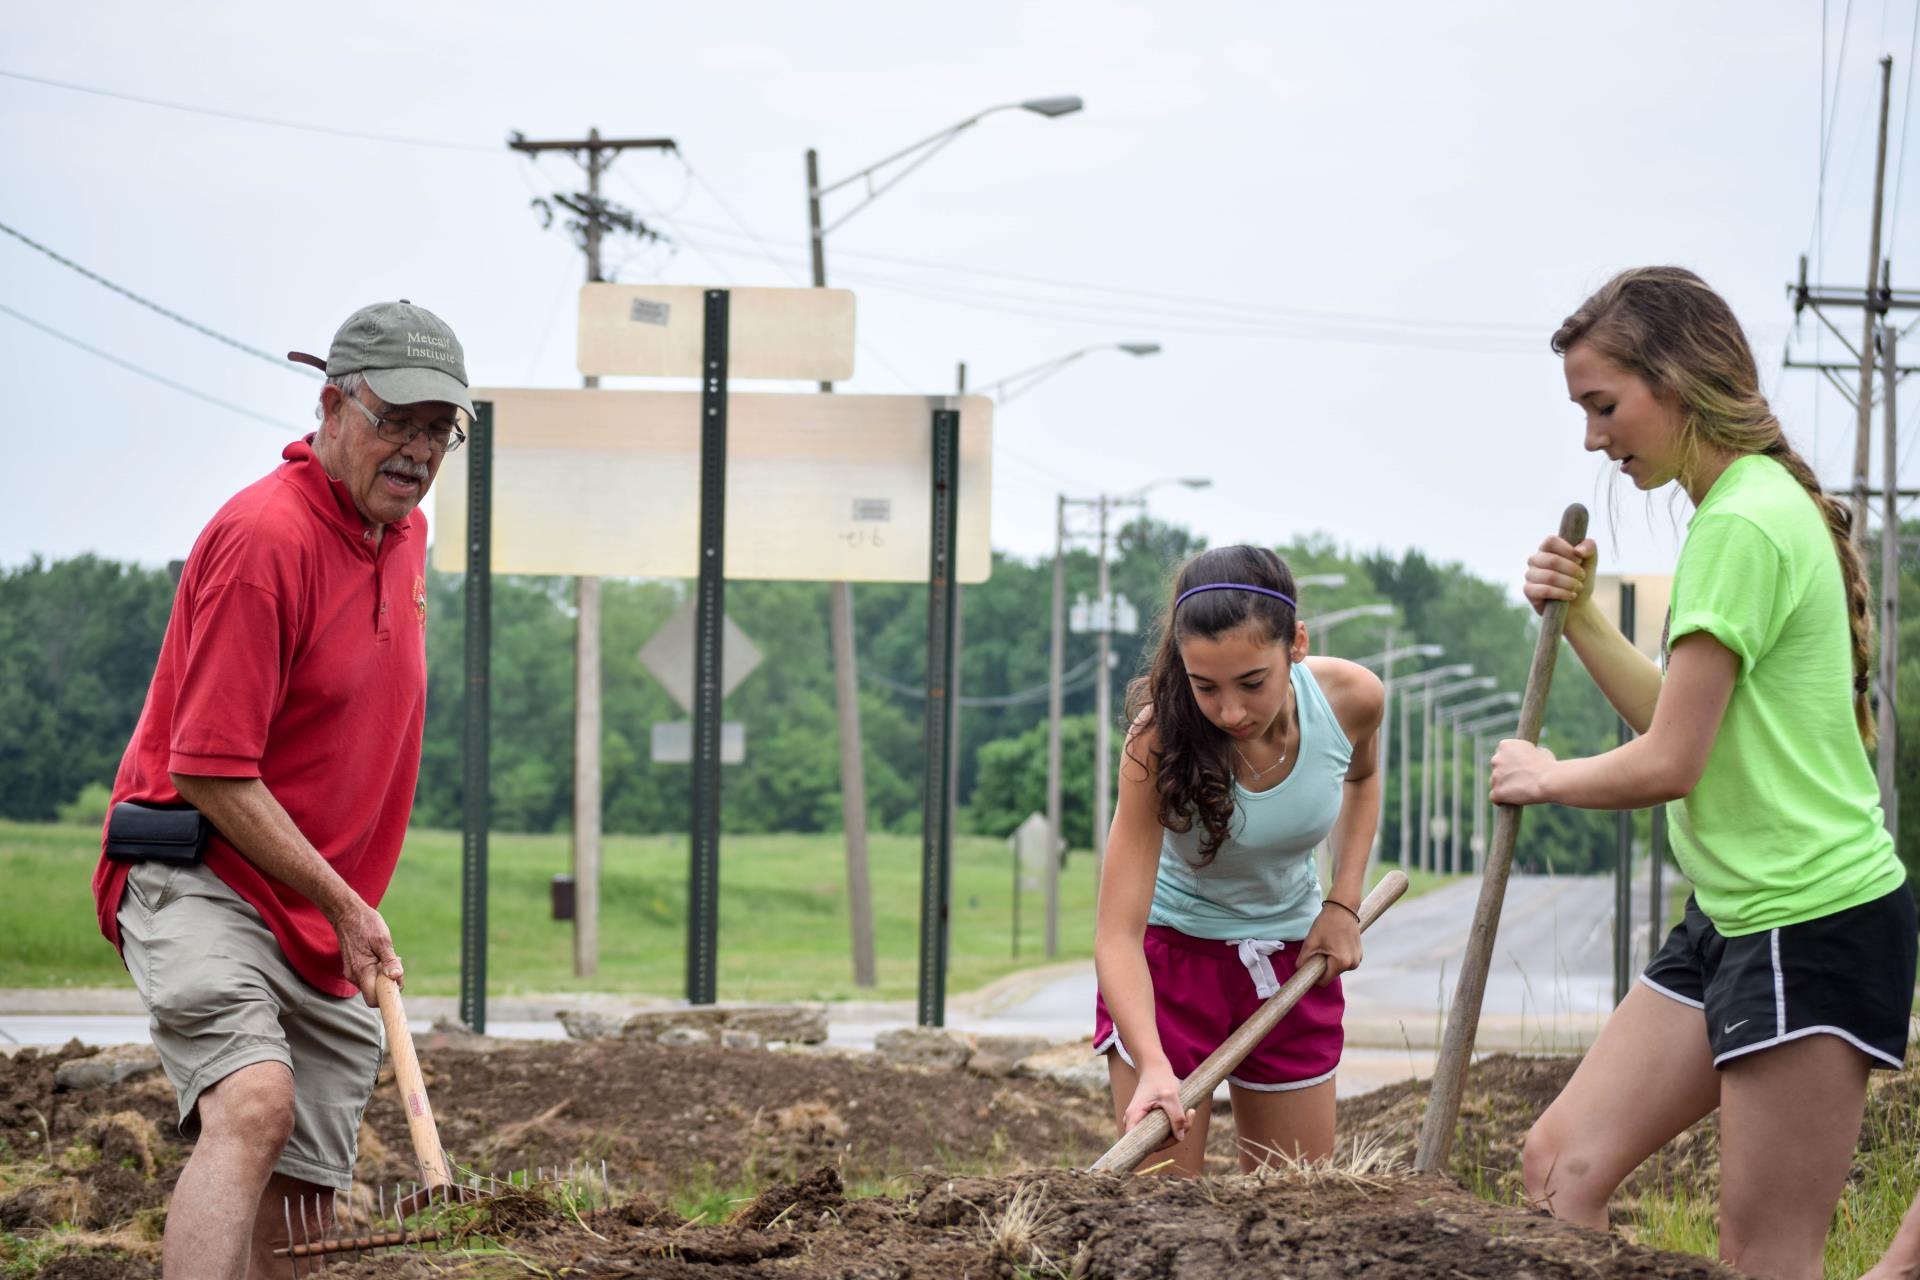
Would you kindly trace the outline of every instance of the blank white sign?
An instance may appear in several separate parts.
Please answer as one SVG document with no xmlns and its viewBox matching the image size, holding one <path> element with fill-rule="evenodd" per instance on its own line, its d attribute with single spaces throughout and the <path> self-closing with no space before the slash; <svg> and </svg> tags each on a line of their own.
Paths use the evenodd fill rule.
<svg viewBox="0 0 1920 1280">
<path fill-rule="evenodd" d="M 729 290 L 728 376 L 732 378 L 844 381 L 854 373 L 855 301 L 850 290 L 804 288 L 737 288 Z M 580 290 L 578 323 L 578 366 L 585 375 L 701 376 L 705 342 L 705 288 L 689 286 L 588 283 Z"/>
<path fill-rule="evenodd" d="M 1661 661 L 1661 650 L 1670 603 L 1673 578 L 1671 574 L 1623 574 L 1603 573 L 1595 576 L 1592 599 L 1601 616 L 1617 628 L 1620 624 L 1621 585 L 1626 582 L 1635 586 L 1635 627 L 1634 646 L 1644 655 L 1656 662 Z"/>
<path fill-rule="evenodd" d="M 981 583 L 990 573 L 992 402 L 985 397 L 876 396 L 732 392 L 729 396 L 725 571 L 728 578 L 866 582 L 924 582 L 928 578 L 931 537 L 931 414 L 937 408 L 961 411 L 957 576 L 962 583 Z M 698 574 L 700 403 L 699 393 L 594 389 L 552 390 L 474 389 L 472 398 L 492 402 L 494 435 L 492 570 L 496 573 L 690 578 Z M 466 568 L 468 450 L 447 454 L 434 484 L 433 563 L 447 572 Z"/>
<path fill-rule="evenodd" d="M 651 762 L 658 764 L 691 764 L 693 755 L 692 723 L 688 722 L 654 722 L 651 726 Z M 720 764 L 739 764 L 744 762 L 744 724 L 736 722 L 722 722 L 720 739 Z"/>
</svg>

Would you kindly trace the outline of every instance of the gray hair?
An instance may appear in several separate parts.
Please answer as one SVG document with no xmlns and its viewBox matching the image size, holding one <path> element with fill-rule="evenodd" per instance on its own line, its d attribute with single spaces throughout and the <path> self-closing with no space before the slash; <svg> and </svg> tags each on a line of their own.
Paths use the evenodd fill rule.
<svg viewBox="0 0 1920 1280">
<path fill-rule="evenodd" d="M 323 385 L 339 389 L 343 395 L 351 397 L 358 391 L 368 385 L 361 371 L 356 371 L 341 375 L 328 377 Z M 323 422 L 325 417 L 324 404 L 317 401 L 314 410 L 315 419 Z"/>
</svg>

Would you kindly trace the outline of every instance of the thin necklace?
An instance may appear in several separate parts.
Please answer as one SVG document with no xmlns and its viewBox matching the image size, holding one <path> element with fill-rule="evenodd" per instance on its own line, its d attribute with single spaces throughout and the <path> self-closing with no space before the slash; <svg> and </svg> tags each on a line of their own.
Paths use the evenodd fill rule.
<svg viewBox="0 0 1920 1280">
<path fill-rule="evenodd" d="M 1246 756 L 1239 751 L 1237 747 L 1232 747 L 1233 752 L 1247 771 L 1244 780 L 1257 782 L 1262 777 L 1276 769 L 1287 760 L 1286 754 L 1282 752 L 1275 761 L 1265 768 L 1256 770 Z"/>
<path fill-rule="evenodd" d="M 1247 772 L 1243 780 L 1256 782 L 1267 774 L 1272 772 L 1286 762 L 1287 756 L 1283 748 L 1274 762 L 1262 769 L 1255 769 L 1248 758 L 1230 743 L 1230 748 L 1241 763 Z"/>
</svg>

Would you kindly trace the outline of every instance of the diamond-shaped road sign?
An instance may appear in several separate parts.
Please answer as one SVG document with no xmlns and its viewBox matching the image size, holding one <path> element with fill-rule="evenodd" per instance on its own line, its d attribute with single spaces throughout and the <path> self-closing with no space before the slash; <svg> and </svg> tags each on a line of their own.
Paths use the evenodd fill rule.
<svg viewBox="0 0 1920 1280">
<path fill-rule="evenodd" d="M 679 706 L 691 712 L 694 697 L 693 676 L 697 602 L 690 597 L 638 652 L 639 661 L 662 685 Z M 721 695 L 724 699 L 763 661 L 763 655 L 731 618 L 722 615 Z"/>
</svg>

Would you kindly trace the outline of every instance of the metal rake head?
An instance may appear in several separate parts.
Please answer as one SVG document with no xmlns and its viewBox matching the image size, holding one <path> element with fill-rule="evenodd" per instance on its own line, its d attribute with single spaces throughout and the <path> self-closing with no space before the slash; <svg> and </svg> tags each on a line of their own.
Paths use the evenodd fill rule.
<svg viewBox="0 0 1920 1280">
<path fill-rule="evenodd" d="M 584 1217 L 604 1210 L 615 1201 L 605 1160 L 598 1163 L 576 1162 L 563 1167 L 537 1167 L 510 1173 L 504 1178 L 470 1173 L 464 1185 L 393 1184 L 390 1198 L 385 1185 L 362 1193 L 359 1204 L 335 1190 L 283 1200 L 284 1246 L 275 1249 L 274 1257 L 288 1259 L 291 1277 L 300 1277 L 303 1262 L 310 1270 L 345 1255 L 456 1247 L 459 1231 L 448 1221 L 447 1208 L 457 1204 L 472 1203 L 513 1191 L 557 1188 L 562 1199 Z"/>
</svg>

